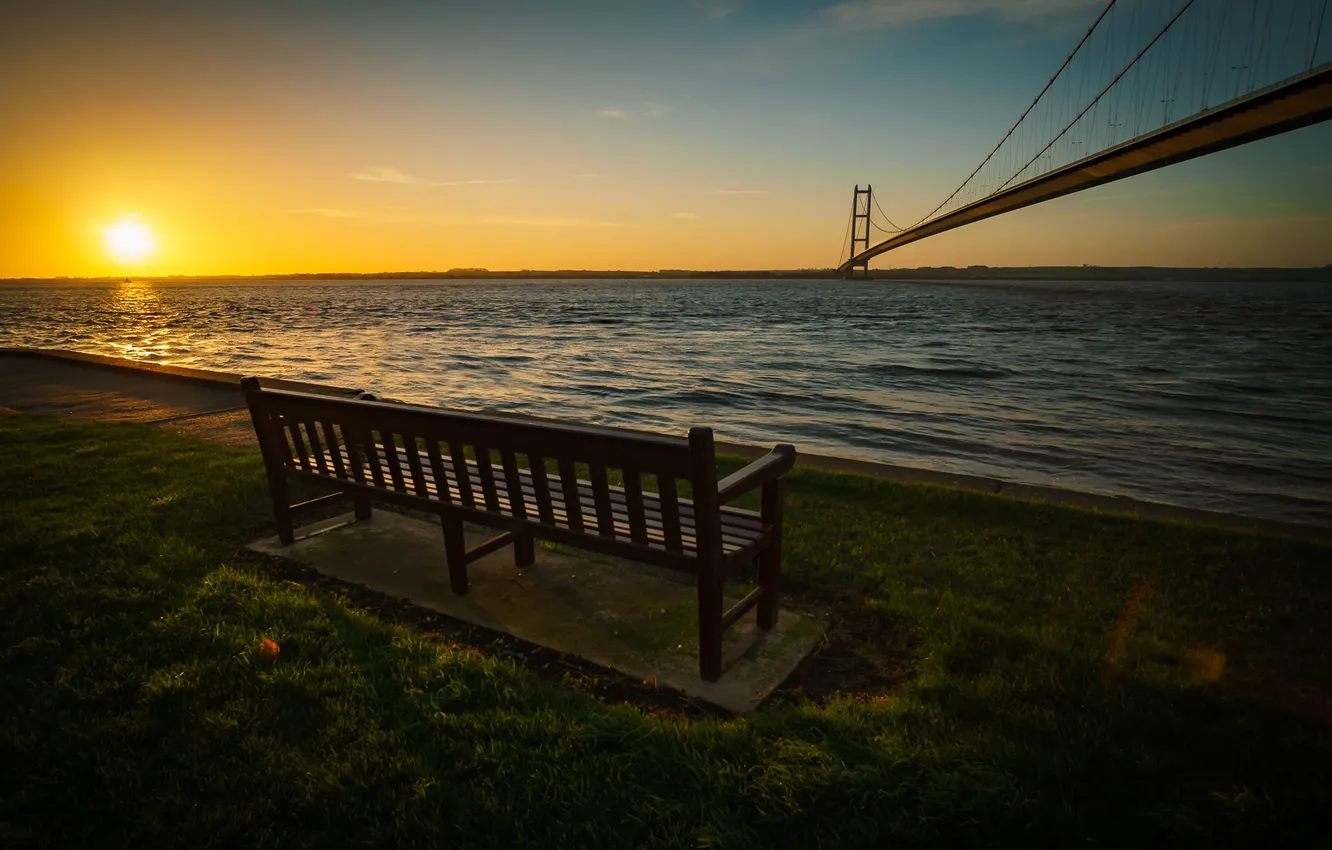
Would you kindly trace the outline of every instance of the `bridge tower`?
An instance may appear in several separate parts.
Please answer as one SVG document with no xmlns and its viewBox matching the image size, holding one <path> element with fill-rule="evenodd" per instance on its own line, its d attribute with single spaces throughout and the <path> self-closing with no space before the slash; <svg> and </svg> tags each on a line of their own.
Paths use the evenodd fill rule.
<svg viewBox="0 0 1332 850">
<path fill-rule="evenodd" d="M 854 188 L 850 248 L 850 256 L 854 257 L 858 252 L 857 245 L 863 246 L 861 250 L 868 250 L 871 236 L 870 213 L 872 201 L 872 186 L 868 184 L 863 191 L 858 184 Z M 856 265 L 858 265 L 864 278 L 868 278 L 868 260 L 846 268 L 846 279 L 854 279 Z"/>
</svg>

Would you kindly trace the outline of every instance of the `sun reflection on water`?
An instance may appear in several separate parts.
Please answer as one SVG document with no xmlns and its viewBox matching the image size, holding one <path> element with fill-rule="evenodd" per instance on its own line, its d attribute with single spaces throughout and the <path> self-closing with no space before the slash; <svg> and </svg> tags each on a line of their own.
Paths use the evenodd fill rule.
<svg viewBox="0 0 1332 850">
<path fill-rule="evenodd" d="M 419 282 L 136 282 L 122 284 L 9 286 L 0 291 L 0 344 L 59 348 L 152 362 L 365 388 L 388 397 L 469 409 L 494 409 L 673 433 L 711 423 L 725 439 L 762 443 L 790 440 L 805 450 L 1031 483 L 1146 497 L 1202 508 L 1326 525 L 1332 515 L 1325 472 L 1332 454 L 1332 347 L 1325 329 L 1332 323 L 1332 295 L 1303 284 L 1006 284 L 998 288 L 869 285 L 840 282 L 461 283 Z M 1180 304 L 1210 311 L 1205 326 Z"/>
<path fill-rule="evenodd" d="M 101 320 L 109 329 L 113 329 L 116 337 L 110 343 L 121 357 L 165 363 L 170 362 L 174 342 L 170 319 L 164 310 L 155 285 L 148 281 L 126 280 L 109 292 L 105 313 Z"/>
</svg>

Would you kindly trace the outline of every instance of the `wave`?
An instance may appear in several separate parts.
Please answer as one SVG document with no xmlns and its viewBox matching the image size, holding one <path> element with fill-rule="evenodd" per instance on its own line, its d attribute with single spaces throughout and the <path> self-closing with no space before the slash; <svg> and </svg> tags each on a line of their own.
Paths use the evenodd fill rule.
<svg viewBox="0 0 1332 850">
<path fill-rule="evenodd" d="M 889 375 L 920 376 L 939 378 L 967 378 L 987 380 L 1007 377 L 1014 373 L 998 368 L 974 366 L 936 366 L 930 367 L 891 363 L 889 364 L 872 364 L 866 369 L 877 374 Z"/>
<path fill-rule="evenodd" d="M 1294 294 L 1270 286 L 1135 285 L 1054 283 L 942 287 L 801 281 L 597 283 L 259 282 L 171 285 L 133 291 L 102 285 L 8 287 L 0 298 L 0 345 L 56 347 L 279 377 L 324 378 L 341 385 L 373 387 L 385 396 L 449 406 L 494 407 L 571 421 L 631 424 L 674 433 L 707 423 L 722 437 L 764 443 L 786 438 L 817 451 L 1047 483 L 1094 479 L 1105 489 L 1189 505 L 1222 500 L 1237 510 L 1284 519 L 1332 524 L 1332 493 L 1315 505 L 1290 505 L 1288 497 L 1326 486 L 1316 479 L 1332 466 L 1332 350 L 1322 329 L 1332 324 L 1332 288 L 1301 288 Z"/>
</svg>

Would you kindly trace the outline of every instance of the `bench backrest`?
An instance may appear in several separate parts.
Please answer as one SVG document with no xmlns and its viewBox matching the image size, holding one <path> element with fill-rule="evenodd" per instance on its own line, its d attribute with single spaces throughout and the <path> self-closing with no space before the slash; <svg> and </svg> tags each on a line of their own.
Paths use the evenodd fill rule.
<svg viewBox="0 0 1332 850">
<path fill-rule="evenodd" d="M 572 530 L 615 538 L 611 498 L 624 499 L 631 541 L 648 545 L 647 522 L 660 523 L 668 551 L 684 552 L 680 528 L 681 481 L 688 481 L 698 541 L 710 541 L 696 555 L 720 554 L 715 457 L 711 428 L 692 428 L 687 439 L 380 402 L 260 388 L 257 378 L 241 381 L 266 463 L 273 471 L 284 466 L 324 477 L 539 523 L 555 523 L 551 493 L 563 503 L 564 515 L 557 519 Z M 644 483 L 655 483 L 660 515 L 647 520 L 643 505 Z M 577 482 L 583 472 L 592 489 L 591 511 L 584 507 Z M 612 494 L 608 481 L 610 470 L 621 471 L 624 494 Z M 449 475 L 453 470 L 471 470 L 473 474 Z M 448 482 L 449 486 L 432 487 L 433 482 Z"/>
</svg>

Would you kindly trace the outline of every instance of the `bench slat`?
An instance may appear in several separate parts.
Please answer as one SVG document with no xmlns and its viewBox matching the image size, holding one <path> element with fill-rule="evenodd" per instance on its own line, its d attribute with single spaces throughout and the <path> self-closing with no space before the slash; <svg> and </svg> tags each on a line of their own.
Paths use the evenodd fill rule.
<svg viewBox="0 0 1332 850">
<path fill-rule="evenodd" d="M 283 417 L 284 423 L 290 436 L 293 445 L 295 449 L 296 456 L 299 460 L 301 465 L 308 468 L 309 462 L 309 456 L 304 441 L 301 436 L 298 423 L 290 417 Z"/>
<path fill-rule="evenodd" d="M 324 434 L 325 440 L 329 448 L 328 452 L 336 477 L 344 479 L 348 478 L 346 468 L 343 462 L 342 452 L 337 449 L 339 445 L 335 434 L 332 422 L 326 419 L 320 422 Z"/>
<path fill-rule="evenodd" d="M 579 487 L 575 472 L 574 462 L 567 458 L 561 458 L 558 462 L 563 500 L 565 506 L 568 513 L 568 526 L 575 531 L 583 531 L 584 527 L 580 501 L 578 497 Z"/>
<path fill-rule="evenodd" d="M 321 474 L 329 474 L 328 462 L 325 456 L 323 447 L 313 421 L 307 420 L 303 423 L 311 454 Z"/>
<path fill-rule="evenodd" d="M 467 463 L 462 444 L 451 440 L 448 444 L 453 469 L 467 469 Z M 468 507 L 475 507 L 476 504 L 470 482 L 470 476 L 462 476 L 458 482 L 460 500 L 462 504 Z"/>
<path fill-rule="evenodd" d="M 339 424 L 342 433 L 345 456 L 347 462 L 351 468 L 353 479 L 356 483 L 363 484 L 368 483 L 368 477 L 366 469 L 362 462 L 361 454 L 357 444 L 357 439 L 355 429 L 349 429 L 347 424 Z"/>
<path fill-rule="evenodd" d="M 522 485 L 519 476 L 516 454 L 510 450 L 501 450 L 501 458 L 510 504 L 510 513 L 519 518 L 526 519 L 528 515 L 524 498 Z"/>
<path fill-rule="evenodd" d="M 628 520 L 632 539 L 639 543 L 646 543 L 647 537 L 642 486 L 638 471 L 629 467 L 622 470 L 626 500 Z"/>
<path fill-rule="evenodd" d="M 655 545 L 666 551 L 686 554 L 696 550 L 691 504 L 686 500 L 677 500 L 678 523 L 680 528 L 678 542 L 669 536 L 659 516 L 651 507 L 657 502 L 657 495 L 644 493 L 644 520 L 647 545 Z M 754 545 L 762 536 L 760 530 L 744 525 L 736 525 L 736 520 L 747 521 L 749 516 L 732 516 L 733 508 L 722 511 L 721 526 L 724 553 L 730 554 Z M 479 487 L 480 474 L 476 464 L 468 463 L 468 475 L 454 476 L 451 463 L 447 460 L 441 460 L 446 471 L 443 497 L 430 470 L 424 470 L 429 500 L 460 502 L 459 482 L 471 479 L 474 488 Z M 631 540 L 633 535 L 622 494 L 617 488 L 608 487 L 612 512 L 609 538 Z M 554 525 L 573 529 L 567 504 L 560 493 L 552 492 L 550 504 Z M 592 487 L 578 481 L 579 500 L 575 503 L 580 514 L 596 514 Z M 495 513 L 512 516 L 506 482 L 498 479 L 495 483 L 498 508 Z M 531 485 L 523 484 L 524 497 L 535 493 Z M 526 478 L 524 470 L 520 470 L 520 477 Z M 666 492 L 674 493 L 674 487 Z"/>
<path fill-rule="evenodd" d="M 520 454 L 539 453 L 552 458 L 566 457 L 595 460 L 610 468 L 633 467 L 652 474 L 667 474 L 685 478 L 690 476 L 690 451 L 686 440 L 654 434 L 547 422 L 529 422 L 516 417 L 502 417 L 394 403 L 365 401 L 280 390 L 265 389 L 260 396 L 263 404 L 299 418 L 330 419 L 346 422 L 360 430 L 371 429 L 414 434 L 425 439 L 457 440 L 466 445 L 482 444 L 492 449 L 513 451 Z"/>
<path fill-rule="evenodd" d="M 589 464 L 589 471 L 593 492 L 598 534 L 604 537 L 614 537 L 614 526 L 606 467 L 601 464 Z"/>
<path fill-rule="evenodd" d="M 531 468 L 531 475 L 534 485 L 536 501 L 540 518 L 543 523 L 550 524 L 555 523 L 553 508 L 549 486 L 545 458 L 539 455 L 528 455 Z"/>
<path fill-rule="evenodd" d="M 474 445 L 474 450 L 476 457 L 476 462 L 480 475 L 480 483 L 484 496 L 486 507 L 493 512 L 499 512 L 500 508 L 495 483 L 493 468 L 489 449 L 480 445 Z"/>
<path fill-rule="evenodd" d="M 430 470 L 434 481 L 440 481 L 447 482 L 444 462 L 442 458 L 438 441 L 432 440 L 426 440 L 426 446 Z M 440 489 L 438 495 L 441 501 L 452 502 L 450 490 L 447 485 Z"/>
<path fill-rule="evenodd" d="M 639 492 L 643 505 L 638 512 L 631 512 L 626 491 L 607 486 L 606 494 L 611 516 L 605 526 L 609 532 L 600 536 L 631 539 L 637 542 L 661 541 L 669 551 L 687 552 L 695 548 L 693 529 L 693 504 L 674 498 L 675 520 L 670 517 L 675 482 L 670 479 L 658 479 L 665 495 Z M 760 538 L 764 530 L 757 516 L 750 512 L 724 507 L 721 511 L 721 531 L 724 547 L 728 552 L 747 547 Z M 436 486 L 433 470 L 422 469 L 420 474 L 425 484 L 425 498 L 448 502 L 461 501 L 461 485 L 469 483 L 477 487 L 483 480 L 478 464 L 468 463 L 468 474 L 460 477 L 452 474 L 452 463 L 441 458 L 440 464 L 445 470 L 443 494 Z M 579 497 L 576 502 L 568 503 L 561 494 L 548 493 L 549 515 L 542 520 L 574 528 L 571 513 L 594 513 L 600 521 L 600 509 L 596 502 L 595 486 L 575 482 Z M 495 480 L 495 512 L 512 516 L 533 518 L 530 510 L 521 515 L 513 510 L 507 481 Z M 535 480 L 528 470 L 518 469 L 521 498 L 525 505 L 536 501 Z M 395 452 L 404 463 L 411 465 L 410 453 L 405 447 Z M 642 534 L 635 530 L 633 518 L 636 513 L 642 517 Z M 381 447 L 377 458 L 383 466 L 392 466 Z M 340 451 L 349 465 L 353 463 L 351 454 L 344 448 Z M 305 470 L 315 472 L 308 460 Z M 680 530 L 677 543 L 673 526 Z M 604 523 L 598 522 L 598 534 Z"/>
<path fill-rule="evenodd" d="M 417 440 L 412 434 L 403 434 L 404 450 L 412 479 L 413 489 L 421 496 L 426 497 L 430 495 L 417 444 Z"/>
<path fill-rule="evenodd" d="M 379 435 L 386 454 L 385 460 L 389 470 L 394 490 L 401 492 L 406 492 L 406 488 L 400 461 L 400 455 L 395 443 L 393 432 L 380 430 Z"/>
<path fill-rule="evenodd" d="M 764 526 L 760 517 L 753 512 L 729 507 L 721 508 L 721 515 L 733 518 L 733 524 L 739 527 L 751 529 L 757 533 L 762 531 Z M 688 500 L 678 500 L 678 510 L 682 519 L 687 518 L 692 524 L 694 516 L 694 503 Z M 659 499 L 650 499 L 644 509 L 650 518 L 662 519 L 659 509 Z M 611 499 L 613 503 L 622 504 L 625 500 L 623 493 L 615 488 L 611 488 Z M 590 487 L 580 486 L 585 502 L 591 493 Z"/>
<path fill-rule="evenodd" d="M 665 541 L 669 550 L 678 551 L 683 551 L 679 505 L 676 489 L 676 480 L 671 477 L 658 477 L 659 500 Z"/>
<path fill-rule="evenodd" d="M 756 535 L 765 529 L 761 517 L 755 512 L 724 505 L 720 510 L 730 526 L 751 531 Z M 663 525 L 664 518 L 661 494 L 643 491 L 643 511 L 648 524 Z M 536 484 L 531 471 L 521 467 L 517 469 L 525 504 L 536 502 Z M 573 486 L 579 493 L 580 501 L 595 513 L 595 494 L 590 482 L 573 480 Z M 627 495 L 623 488 L 607 487 L 613 511 L 628 514 Z M 693 517 L 693 504 L 688 500 L 681 500 L 676 496 L 676 509 L 679 516 L 688 523 Z M 469 479 L 474 490 L 481 482 L 478 466 L 474 461 L 466 461 Z M 504 478 L 494 478 L 498 499 L 507 499 L 508 483 Z M 445 470 L 445 476 L 454 486 L 454 467 L 450 459 L 442 459 L 441 463 Z M 551 498 L 559 501 L 563 500 L 563 481 L 559 491 L 547 491 Z M 434 481 L 433 471 L 426 469 L 424 473 L 428 481 Z M 398 449 L 401 462 L 407 463 L 405 450 Z M 382 449 L 379 458 L 381 465 L 388 465 Z M 669 488 L 667 492 L 674 492 L 674 488 Z M 664 482 L 672 479 L 658 479 Z M 528 515 L 533 515 L 529 508 Z M 345 458 L 346 450 L 342 449 Z"/>
<path fill-rule="evenodd" d="M 361 432 L 360 447 L 366 460 L 366 464 L 370 472 L 374 485 L 380 488 L 386 488 L 383 469 L 380 463 L 379 454 L 371 429 L 365 429 Z"/>
<path fill-rule="evenodd" d="M 642 493 L 642 513 L 646 529 L 666 533 L 673 522 L 680 531 L 686 549 L 692 548 L 693 504 L 687 500 L 678 500 L 673 479 L 659 479 L 667 498 L 663 499 L 661 494 Z M 760 518 L 752 512 L 727 507 L 720 510 L 725 542 L 746 545 L 761 536 L 764 530 Z M 449 460 L 441 460 L 446 472 L 445 478 L 447 495 L 440 497 L 434 483 L 438 480 L 431 471 L 424 472 L 429 494 L 443 501 L 457 500 L 460 484 L 470 479 L 473 489 L 480 487 L 481 475 L 477 464 L 468 461 L 467 475 L 457 477 Z M 578 499 L 570 504 L 561 493 L 549 492 L 552 512 L 597 515 L 594 486 L 575 480 L 573 487 L 578 493 Z M 607 486 L 607 493 L 617 536 L 632 537 L 625 491 Z M 496 480 L 497 512 L 511 514 L 507 481 Z M 524 502 L 536 500 L 535 487 L 528 470 L 519 469 Z M 671 520 L 669 513 L 673 504 L 676 519 Z"/>
</svg>

